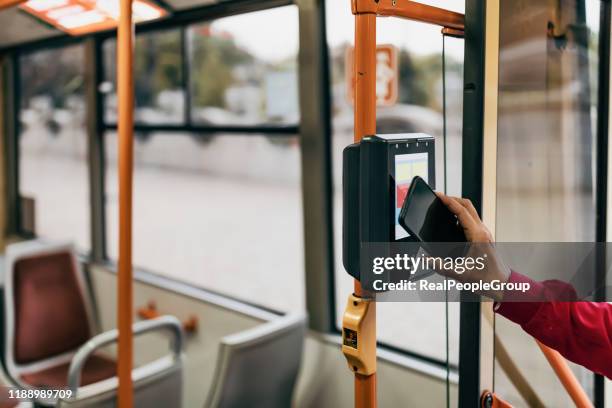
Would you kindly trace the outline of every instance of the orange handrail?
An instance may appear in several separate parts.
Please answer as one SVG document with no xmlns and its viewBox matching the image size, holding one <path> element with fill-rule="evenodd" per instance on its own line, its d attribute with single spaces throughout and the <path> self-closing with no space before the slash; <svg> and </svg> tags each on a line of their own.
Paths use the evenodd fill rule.
<svg viewBox="0 0 612 408">
<path fill-rule="evenodd" d="M 352 8 L 353 14 L 372 14 L 380 16 L 393 17 L 397 17 L 437 25 L 462 31 L 464 30 L 465 18 L 463 14 L 409 0 L 352 0 Z"/>
<path fill-rule="evenodd" d="M 354 141 L 358 143 L 364 136 L 375 134 L 376 130 L 376 16 L 372 14 L 355 15 L 355 48 L 354 67 L 355 71 L 354 78 L 355 84 Z M 376 373 L 367 376 L 355 373 L 355 407 L 372 408 L 377 406 L 376 393 Z M 354 294 L 359 297 L 370 296 L 361 289 L 360 281 L 354 280 Z M 375 328 L 375 314 L 371 314 L 367 317 L 374 320 L 370 326 Z"/>
<path fill-rule="evenodd" d="M 118 274 L 117 281 L 118 293 L 117 317 L 119 334 L 118 339 L 118 375 L 119 379 L 118 404 L 119 408 L 131 408 L 133 404 L 132 368 L 133 364 L 132 313 L 133 296 L 132 291 L 132 195 L 133 163 L 133 120 L 134 98 L 133 65 L 133 46 L 134 26 L 132 16 L 132 0 L 120 0 L 120 10 L 117 39 L 118 122 L 119 202 L 119 241 Z"/>
<path fill-rule="evenodd" d="M 586 393 L 569 367 L 566 360 L 559 353 L 536 340 L 537 343 L 562 384 L 573 401 L 578 408 L 586 408 L 593 407 L 593 405 Z"/>
</svg>

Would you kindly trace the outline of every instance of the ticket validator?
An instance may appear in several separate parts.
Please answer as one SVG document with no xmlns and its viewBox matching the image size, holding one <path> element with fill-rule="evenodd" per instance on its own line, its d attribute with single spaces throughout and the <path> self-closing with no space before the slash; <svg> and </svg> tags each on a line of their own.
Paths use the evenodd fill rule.
<svg viewBox="0 0 612 408">
<path fill-rule="evenodd" d="M 421 133 L 410 134 L 380 134 L 363 138 L 360 142 L 347 146 L 343 153 L 343 263 L 346 271 L 354 278 L 362 282 L 366 272 L 361 270 L 361 251 L 364 243 L 389 243 L 399 241 L 410 241 L 414 239 L 399 225 L 398 218 L 410 184 L 414 176 L 420 176 L 435 189 L 435 148 L 434 137 Z M 343 352 L 347 359 L 349 366 L 354 372 L 368 376 L 375 371 L 376 361 L 376 341 L 373 330 L 364 326 L 373 319 L 366 319 L 367 313 L 376 313 L 372 302 L 361 297 L 350 296 L 343 320 Z"/>
</svg>

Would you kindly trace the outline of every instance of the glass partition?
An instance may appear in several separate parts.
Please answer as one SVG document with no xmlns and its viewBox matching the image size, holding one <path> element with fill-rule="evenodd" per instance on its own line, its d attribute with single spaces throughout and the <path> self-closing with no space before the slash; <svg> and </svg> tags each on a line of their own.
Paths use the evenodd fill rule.
<svg viewBox="0 0 612 408">
<path fill-rule="evenodd" d="M 595 193 L 594 174 L 597 108 L 598 51 L 600 0 L 577 0 L 563 3 L 561 11 L 548 0 L 524 1 L 502 0 L 500 4 L 500 34 L 497 181 L 497 240 L 508 242 L 591 242 L 595 240 Z M 496 320 L 496 332 L 531 385 L 548 406 L 571 406 L 571 402 L 534 340 L 519 327 L 499 316 Z M 495 371 L 496 391 L 514 406 L 527 405 L 498 361 Z M 593 375 L 582 367 L 571 366 L 588 394 L 592 395 Z"/>
</svg>

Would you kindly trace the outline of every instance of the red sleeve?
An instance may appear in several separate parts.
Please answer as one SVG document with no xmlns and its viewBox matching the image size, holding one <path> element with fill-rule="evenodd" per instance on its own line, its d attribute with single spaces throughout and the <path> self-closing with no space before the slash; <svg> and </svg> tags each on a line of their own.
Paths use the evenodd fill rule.
<svg viewBox="0 0 612 408">
<path fill-rule="evenodd" d="M 533 302 L 512 302 L 501 302 L 495 306 L 497 313 L 520 325 L 524 330 L 542 343 L 556 350 L 567 359 L 605 376 L 612 379 L 612 304 L 606 303 L 545 301 Z M 513 271 L 508 282 L 528 282 L 532 286 L 526 298 L 539 299 L 552 298 L 552 294 L 557 293 L 561 290 L 574 290 L 568 284 L 552 281 L 536 282 Z"/>
</svg>

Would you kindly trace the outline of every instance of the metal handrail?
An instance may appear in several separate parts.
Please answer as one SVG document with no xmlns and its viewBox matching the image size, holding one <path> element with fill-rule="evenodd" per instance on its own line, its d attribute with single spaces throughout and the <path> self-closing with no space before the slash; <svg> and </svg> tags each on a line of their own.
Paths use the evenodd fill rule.
<svg viewBox="0 0 612 408">
<path fill-rule="evenodd" d="M 74 395 L 79 387 L 81 379 L 82 370 L 90 355 L 100 348 L 114 343 L 117 341 L 119 333 L 117 329 L 114 329 L 95 336 L 83 345 L 79 349 L 72 359 L 69 367 L 67 384 L 69 389 L 73 391 Z M 183 350 L 184 336 L 180 321 L 176 317 L 170 316 L 164 316 L 154 319 L 138 322 L 133 325 L 133 335 L 139 335 L 155 331 L 165 330 L 172 334 L 171 348 L 175 358 L 179 358 Z"/>
</svg>

